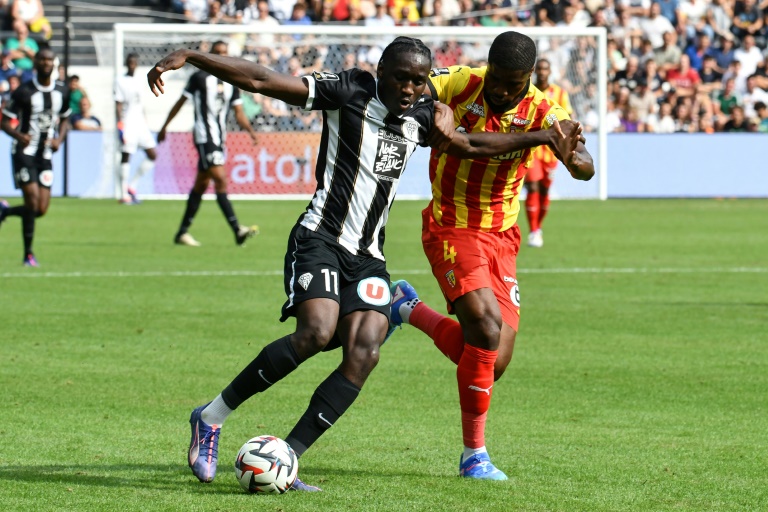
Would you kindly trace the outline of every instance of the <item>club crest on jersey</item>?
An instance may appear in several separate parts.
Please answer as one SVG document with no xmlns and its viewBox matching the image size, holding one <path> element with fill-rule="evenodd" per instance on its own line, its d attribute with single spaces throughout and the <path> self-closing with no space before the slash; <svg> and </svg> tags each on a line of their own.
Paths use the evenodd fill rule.
<svg viewBox="0 0 768 512">
<path fill-rule="evenodd" d="M 451 288 L 455 288 L 456 284 L 456 280 L 453 268 L 445 274 L 445 276 Z"/>
<path fill-rule="evenodd" d="M 467 106 L 467 110 L 472 113 L 480 117 L 485 117 L 485 113 L 484 108 L 483 106 L 476 103 L 472 103 L 468 105 Z"/>
<path fill-rule="evenodd" d="M 419 126 L 417 122 L 410 120 L 406 120 L 402 125 L 402 131 L 405 138 L 414 142 L 419 142 L 418 138 L 419 130 Z"/>
<path fill-rule="evenodd" d="M 357 286 L 358 295 L 365 303 L 377 306 L 383 306 L 391 302 L 391 296 L 389 286 L 384 279 L 376 277 L 372 277 L 361 280 Z"/>
<path fill-rule="evenodd" d="M 312 75 L 316 81 L 338 81 L 339 77 L 337 74 L 328 72 L 320 71 L 313 71 Z"/>
<path fill-rule="evenodd" d="M 301 275 L 298 279 L 299 284 L 305 289 L 303 290 L 307 290 L 310 283 L 313 277 L 311 273 L 306 273 Z"/>
</svg>

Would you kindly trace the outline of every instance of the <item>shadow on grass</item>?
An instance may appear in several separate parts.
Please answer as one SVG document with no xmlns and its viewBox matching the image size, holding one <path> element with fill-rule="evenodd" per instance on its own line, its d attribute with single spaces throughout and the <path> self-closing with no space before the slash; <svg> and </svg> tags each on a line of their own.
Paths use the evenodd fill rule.
<svg viewBox="0 0 768 512">
<path fill-rule="evenodd" d="M 45 484 L 58 483 L 73 485 L 108 487 L 135 487 L 144 489 L 171 490 L 218 495 L 243 494 L 230 468 L 220 468 L 216 480 L 211 484 L 201 484 L 191 474 L 188 467 L 179 465 L 128 464 L 56 465 L 31 465 L 0 466 L 0 481 L 14 481 L 34 483 L 40 482 Z M 343 481 L 347 478 L 372 478 L 384 481 L 391 479 L 399 480 L 405 477 L 424 477 L 420 472 L 385 472 L 373 470 L 332 468 L 312 466 L 299 469 L 301 478 L 308 483 L 321 486 L 330 480 Z"/>
<path fill-rule="evenodd" d="M 111 487 L 135 487 L 144 489 L 177 490 L 206 494 L 238 494 L 243 493 L 233 477 L 230 481 L 229 471 L 221 473 L 227 478 L 217 480 L 216 484 L 204 485 L 196 480 L 186 466 L 179 466 L 144 464 L 124 464 L 104 465 L 100 464 L 84 465 L 56 465 L 42 464 L 33 465 L 0 466 L 0 481 L 13 481 L 50 484 L 55 483 L 88 486 Z M 216 485 L 222 481 L 227 485 Z"/>
</svg>

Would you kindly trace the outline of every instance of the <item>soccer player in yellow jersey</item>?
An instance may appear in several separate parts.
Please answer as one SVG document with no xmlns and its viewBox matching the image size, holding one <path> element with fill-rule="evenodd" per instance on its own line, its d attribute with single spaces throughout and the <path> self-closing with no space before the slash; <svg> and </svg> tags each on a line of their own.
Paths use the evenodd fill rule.
<svg viewBox="0 0 768 512">
<path fill-rule="evenodd" d="M 485 424 L 494 382 L 502 375 L 511 358 L 518 325 L 520 304 L 515 261 L 520 242 L 520 232 L 516 222 L 520 207 L 518 198 L 523 179 L 520 170 L 531 156 L 531 149 L 524 149 L 493 158 L 465 160 L 433 151 L 430 166 L 433 199 L 423 213 L 422 242 L 433 272 L 446 298 L 449 311 L 459 317 L 457 322 L 434 311 L 419 300 L 414 289 L 405 280 L 392 283 L 392 304 L 390 333 L 403 322 L 415 326 L 430 336 L 438 348 L 456 364 L 464 445 L 459 470 L 461 477 L 506 481 L 506 475 L 492 464 L 485 446 Z M 428 85 L 432 96 L 453 108 L 456 131 L 521 133 L 549 128 L 558 120 L 569 119 L 568 112 L 530 83 L 538 51 L 533 40 L 522 34 L 510 31 L 497 36 L 490 48 L 487 67 L 477 69 L 457 66 L 432 70 Z M 592 159 L 580 141 L 564 139 L 552 147 L 575 179 L 590 180 L 594 174 Z"/>
<path fill-rule="evenodd" d="M 528 245 L 532 247 L 543 247 L 543 233 L 541 227 L 549 206 L 549 191 L 558 161 L 552 151 L 547 146 L 538 146 L 534 152 L 532 161 L 525 177 L 525 185 L 527 193 L 525 204 L 529 226 Z M 573 113 L 568 93 L 560 87 L 549 82 L 551 70 L 550 62 L 546 59 L 539 59 L 535 67 L 536 81 L 535 86 L 551 100 L 560 105 L 569 115 Z"/>
</svg>

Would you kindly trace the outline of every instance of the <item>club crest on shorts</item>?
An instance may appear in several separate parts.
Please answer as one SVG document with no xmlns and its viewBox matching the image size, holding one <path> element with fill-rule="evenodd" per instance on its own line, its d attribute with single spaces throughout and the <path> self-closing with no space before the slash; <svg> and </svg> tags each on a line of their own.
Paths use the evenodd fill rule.
<svg viewBox="0 0 768 512">
<path fill-rule="evenodd" d="M 299 284 L 305 289 L 303 290 L 307 290 L 310 283 L 313 277 L 311 273 L 306 273 L 301 275 L 298 279 Z"/>
<path fill-rule="evenodd" d="M 365 303 L 377 306 L 382 306 L 391 303 L 391 296 L 389 286 L 384 279 L 377 277 L 371 277 L 362 280 L 359 282 L 357 287 L 358 295 Z"/>
<path fill-rule="evenodd" d="M 456 280 L 453 268 L 445 274 L 445 276 L 449 284 L 452 288 L 455 288 L 456 284 Z"/>
</svg>

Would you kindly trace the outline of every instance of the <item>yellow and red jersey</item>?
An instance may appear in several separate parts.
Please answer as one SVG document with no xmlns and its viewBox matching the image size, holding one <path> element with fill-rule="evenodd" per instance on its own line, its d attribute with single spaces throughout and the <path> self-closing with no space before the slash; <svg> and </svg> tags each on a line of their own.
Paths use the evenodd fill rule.
<svg viewBox="0 0 768 512">
<path fill-rule="evenodd" d="M 518 199 L 524 176 L 518 169 L 523 164 L 527 164 L 532 156 L 532 149 L 526 149 L 493 158 L 465 160 L 445 154 L 439 156 L 434 150 L 430 162 L 430 177 L 433 197 L 432 214 L 438 225 L 475 229 L 491 232 L 505 231 L 515 224 L 520 208 Z M 571 119 L 566 110 L 531 84 L 527 93 L 517 106 L 505 112 L 495 113 L 485 101 L 483 91 L 486 68 L 453 67 L 434 69 L 430 75 L 431 89 L 438 99 L 452 108 L 457 129 L 468 133 L 491 132 L 509 133 L 549 129 L 555 120 Z"/>
<path fill-rule="evenodd" d="M 548 98 L 561 106 L 570 116 L 573 112 L 568 93 L 558 85 L 552 84 L 546 89 L 542 91 Z M 556 165 L 557 159 L 554 154 L 548 146 L 538 146 L 534 154 L 534 158 L 542 161 L 546 167 L 552 167 Z"/>
</svg>

